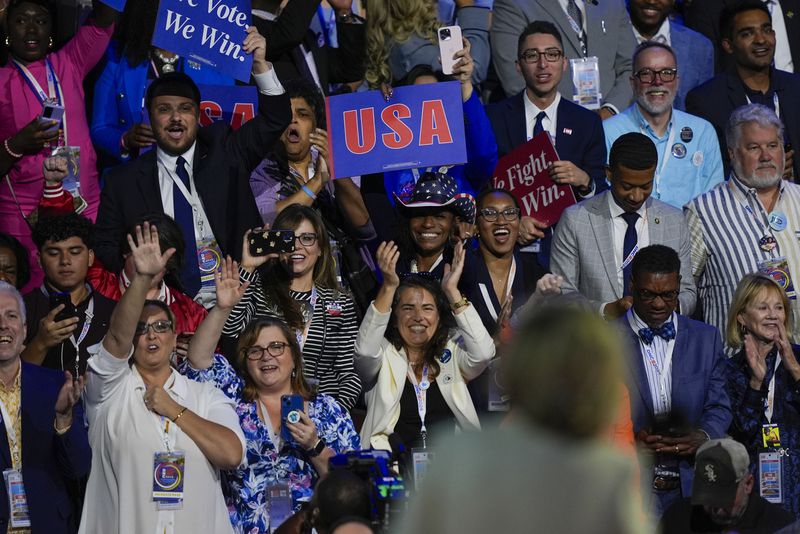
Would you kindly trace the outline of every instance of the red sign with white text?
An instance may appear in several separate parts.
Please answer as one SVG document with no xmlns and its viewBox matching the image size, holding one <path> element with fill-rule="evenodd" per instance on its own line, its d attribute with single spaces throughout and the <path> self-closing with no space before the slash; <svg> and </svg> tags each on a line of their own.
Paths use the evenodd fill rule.
<svg viewBox="0 0 800 534">
<path fill-rule="evenodd" d="M 548 133 L 542 132 L 526 143 L 518 147 L 499 160 L 494 172 L 493 187 L 507 190 L 517 199 L 524 215 L 530 216 L 550 226 L 556 223 L 565 209 L 577 202 L 571 186 L 557 184 L 552 181 L 548 169 L 550 163 L 560 160 Z"/>
</svg>

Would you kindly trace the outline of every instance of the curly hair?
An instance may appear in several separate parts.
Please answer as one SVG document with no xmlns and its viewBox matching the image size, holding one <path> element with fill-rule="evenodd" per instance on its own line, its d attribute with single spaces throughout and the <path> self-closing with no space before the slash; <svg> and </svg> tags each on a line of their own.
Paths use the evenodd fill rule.
<svg viewBox="0 0 800 534">
<path fill-rule="evenodd" d="M 441 355 L 450 337 L 450 331 L 457 326 L 449 304 L 438 280 L 428 275 L 422 273 L 409 275 L 403 278 L 395 293 L 392 305 L 392 309 L 388 325 L 384 335 L 387 340 L 398 350 L 403 349 L 405 345 L 398 328 L 396 311 L 399 305 L 399 301 L 406 290 L 413 288 L 421 289 L 428 292 L 434 299 L 439 317 L 439 323 L 433 335 L 426 345 L 423 356 L 423 360 L 430 368 L 430 376 L 436 377 L 440 370 L 439 365 L 435 358 Z"/>
<path fill-rule="evenodd" d="M 66 214 L 43 218 L 38 221 L 32 232 L 32 239 L 40 252 L 47 241 L 58 242 L 74 237 L 79 237 L 90 250 L 93 245 L 93 238 L 94 230 L 93 225 L 90 220 L 80 215 L 73 213 Z"/>
<path fill-rule="evenodd" d="M 371 88 L 378 88 L 380 84 L 393 82 L 389 64 L 389 53 L 393 42 L 404 42 L 414 33 L 433 43 L 437 42 L 436 30 L 439 25 L 437 4 L 431 0 L 366 0 L 367 9 L 366 48 L 367 64 L 365 78 Z"/>
</svg>

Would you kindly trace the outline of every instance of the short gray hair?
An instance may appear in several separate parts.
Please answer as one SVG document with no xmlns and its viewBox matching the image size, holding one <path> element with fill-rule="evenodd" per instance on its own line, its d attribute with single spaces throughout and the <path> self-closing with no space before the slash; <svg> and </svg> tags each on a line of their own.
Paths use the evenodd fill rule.
<svg viewBox="0 0 800 534">
<path fill-rule="evenodd" d="M 4 293 L 13 296 L 17 301 L 23 324 L 26 324 L 26 309 L 23 298 L 17 288 L 11 284 L 5 281 L 0 281 L 0 294 Z"/>
<path fill-rule="evenodd" d="M 765 128 L 772 127 L 777 128 L 779 139 L 783 140 L 784 127 L 781 121 L 772 109 L 760 104 L 747 104 L 734 110 L 727 123 L 725 130 L 725 138 L 727 146 L 732 149 L 737 146 L 740 138 L 742 125 L 749 123 L 755 123 Z"/>
</svg>

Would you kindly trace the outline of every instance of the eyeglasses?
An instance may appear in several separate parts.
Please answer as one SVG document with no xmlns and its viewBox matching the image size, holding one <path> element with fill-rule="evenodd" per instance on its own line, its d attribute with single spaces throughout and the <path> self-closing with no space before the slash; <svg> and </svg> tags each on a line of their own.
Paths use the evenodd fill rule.
<svg viewBox="0 0 800 534">
<path fill-rule="evenodd" d="M 500 211 L 493 208 L 484 208 L 479 211 L 480 216 L 489 222 L 496 222 L 500 214 L 503 216 L 504 220 L 508 222 L 517 220 L 520 213 L 520 209 L 515 207 L 510 207 Z"/>
<path fill-rule="evenodd" d="M 295 239 L 299 241 L 301 245 L 306 246 L 313 246 L 317 240 L 317 233 L 303 233 L 303 234 L 296 235 Z"/>
<path fill-rule="evenodd" d="M 135 335 L 139 336 L 147 334 L 151 328 L 154 333 L 165 333 L 172 330 L 173 324 L 171 320 L 158 320 L 152 323 L 138 322 L 136 328 Z"/>
<path fill-rule="evenodd" d="M 677 72 L 677 68 L 667 68 L 656 71 L 648 68 L 644 68 L 633 74 L 638 78 L 641 83 L 648 84 L 652 84 L 655 80 L 657 74 L 662 82 L 666 83 L 671 82 L 676 78 Z"/>
<path fill-rule="evenodd" d="M 271 357 L 277 358 L 283 355 L 288 343 L 284 342 L 276 342 L 278 341 L 270 343 L 267 347 L 253 346 L 245 350 L 245 354 L 249 360 L 261 360 L 266 351 Z"/>
<path fill-rule="evenodd" d="M 652 292 L 648 290 L 642 289 L 638 291 L 640 299 L 645 302 L 651 302 L 659 297 L 665 302 L 672 302 L 676 300 L 679 295 L 679 291 L 668 291 L 660 293 Z"/>
<path fill-rule="evenodd" d="M 543 55 L 547 62 L 551 63 L 556 62 L 562 58 L 563 52 L 556 48 L 549 48 L 542 52 L 532 49 L 526 50 L 518 56 L 520 60 L 527 64 L 535 64 L 539 62 L 540 56 Z"/>
</svg>

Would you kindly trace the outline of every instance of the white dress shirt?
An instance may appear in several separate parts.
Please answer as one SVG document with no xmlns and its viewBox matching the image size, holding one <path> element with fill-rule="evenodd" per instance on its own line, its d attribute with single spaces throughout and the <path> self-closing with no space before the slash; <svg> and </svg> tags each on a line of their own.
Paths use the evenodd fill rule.
<svg viewBox="0 0 800 534">
<path fill-rule="evenodd" d="M 524 105 L 526 120 L 526 137 L 529 141 L 533 136 L 533 131 L 536 121 L 537 115 L 544 110 L 546 116 L 542 121 L 542 126 L 544 131 L 548 132 L 554 145 L 555 144 L 557 125 L 557 111 L 561 98 L 560 93 L 556 93 L 554 101 L 545 109 L 538 108 L 530 99 L 526 90 L 524 95 Z"/>
<path fill-rule="evenodd" d="M 607 196 L 608 200 L 613 224 L 612 228 L 615 264 L 617 271 L 619 288 L 622 289 L 624 285 L 622 264 L 624 260 L 623 255 L 624 239 L 628 226 L 626 221 L 621 216 L 625 211 L 613 200 L 613 195 L 609 193 Z M 638 239 L 637 243 L 639 250 L 649 245 L 649 239 L 646 206 L 646 202 L 637 212 L 640 216 L 635 225 Z"/>
<path fill-rule="evenodd" d="M 656 335 L 651 344 L 647 344 L 638 335 L 638 330 L 649 327 L 631 308 L 626 315 L 632 329 L 637 336 L 641 355 L 647 378 L 649 388 L 653 402 L 654 415 L 667 414 L 671 412 L 672 363 L 675 338 L 668 341 Z M 675 327 L 676 335 L 678 326 L 677 316 L 674 312 L 666 322 L 672 321 Z"/>
</svg>

